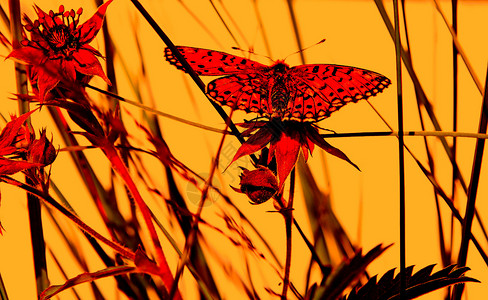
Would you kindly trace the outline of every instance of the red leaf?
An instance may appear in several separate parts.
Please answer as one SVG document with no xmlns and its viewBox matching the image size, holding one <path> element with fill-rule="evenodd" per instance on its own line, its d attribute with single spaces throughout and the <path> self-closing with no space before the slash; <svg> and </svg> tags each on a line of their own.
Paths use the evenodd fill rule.
<svg viewBox="0 0 488 300">
<path fill-rule="evenodd" d="M 85 22 L 79 27 L 77 29 L 80 35 L 79 42 L 82 44 L 87 44 L 93 40 L 100 29 L 102 25 L 105 14 L 108 6 L 113 0 L 109 0 L 98 8 L 97 12 L 89 19 Z"/>
</svg>

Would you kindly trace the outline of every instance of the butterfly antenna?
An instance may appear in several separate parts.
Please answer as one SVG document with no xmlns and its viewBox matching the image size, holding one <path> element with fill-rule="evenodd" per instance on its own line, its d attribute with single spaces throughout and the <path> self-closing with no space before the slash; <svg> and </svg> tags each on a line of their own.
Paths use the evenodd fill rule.
<svg viewBox="0 0 488 300">
<path fill-rule="evenodd" d="M 320 44 L 325 42 L 326 40 L 325 38 L 316 43 L 303 49 L 301 49 L 297 51 L 286 56 L 283 60 L 285 60 L 290 56 L 298 53 L 303 52 L 308 49 L 316 46 Z"/>
<path fill-rule="evenodd" d="M 238 50 L 242 52 L 247 53 L 251 56 L 252 55 L 261 56 L 259 57 L 264 57 L 274 62 L 274 60 L 270 57 L 266 55 L 260 54 L 254 52 L 254 48 L 252 47 L 251 46 L 249 50 L 247 50 L 237 47 L 232 47 L 233 50 Z"/>
</svg>

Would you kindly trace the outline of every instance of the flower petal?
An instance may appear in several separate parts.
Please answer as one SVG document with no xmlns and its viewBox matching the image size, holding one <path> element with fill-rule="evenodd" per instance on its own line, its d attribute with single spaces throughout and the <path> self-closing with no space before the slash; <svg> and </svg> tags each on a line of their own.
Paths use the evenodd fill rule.
<svg viewBox="0 0 488 300">
<path fill-rule="evenodd" d="M 12 51 L 6 58 L 11 58 L 16 59 L 24 63 L 34 65 L 39 65 L 43 63 L 43 62 L 46 58 L 42 50 L 32 47 L 27 46 L 25 47 L 19 48 Z"/>
<path fill-rule="evenodd" d="M 247 128 L 249 128 L 242 132 L 241 131 L 241 136 L 243 137 L 247 137 L 251 135 L 252 133 L 253 132 L 267 125 L 267 122 L 257 121 L 255 122 L 241 123 L 235 124 L 240 127 Z"/>
<path fill-rule="evenodd" d="M 108 6 L 113 0 L 109 0 L 98 8 L 97 12 L 89 19 L 80 26 L 77 30 L 79 33 L 79 43 L 84 44 L 91 42 L 95 37 L 102 25 L 105 14 Z"/>
<path fill-rule="evenodd" d="M 37 70 L 37 79 L 39 94 L 39 100 L 42 104 L 47 93 L 53 89 L 55 87 L 56 87 L 60 80 L 53 72 L 51 67 L 47 68 L 47 64 L 42 67 L 38 67 Z"/>
<path fill-rule="evenodd" d="M 302 152 L 304 156 L 304 161 L 307 162 L 309 153 L 309 148 L 308 150 L 307 146 L 302 144 L 301 146 Z"/>
<path fill-rule="evenodd" d="M 103 57 L 103 56 L 98 50 L 87 44 L 86 44 L 81 47 L 81 48 L 89 51 L 96 56 Z"/>
<path fill-rule="evenodd" d="M 50 17 L 45 17 L 48 16 L 49 16 L 49 14 L 45 12 L 38 6 L 34 4 L 35 9 L 39 19 L 44 19 L 45 23 L 48 27 L 48 28 L 52 28 L 55 24 L 54 23 Z"/>
<path fill-rule="evenodd" d="M 101 77 L 107 84 L 111 85 L 110 81 L 105 74 L 98 60 L 92 52 L 88 50 L 82 48 L 72 54 L 76 62 L 75 69 L 79 72 L 86 75 L 95 76 L 95 75 Z"/>
<path fill-rule="evenodd" d="M 271 140 L 273 136 L 269 131 L 268 127 L 263 127 L 253 135 L 244 143 L 241 146 L 237 151 L 233 159 L 229 165 L 241 157 L 247 155 L 251 154 L 260 150 L 266 146 Z"/>
<path fill-rule="evenodd" d="M 277 171 L 278 177 L 280 184 L 280 190 L 283 185 L 286 179 L 295 165 L 298 159 L 298 156 L 301 145 L 299 140 L 300 138 L 299 133 L 296 131 L 285 130 L 279 139 L 276 143 L 275 147 L 275 156 L 277 164 Z"/>
<path fill-rule="evenodd" d="M 353 166 L 360 171 L 359 167 L 355 164 L 340 150 L 332 146 L 328 143 L 321 137 L 316 129 L 311 126 L 307 128 L 307 135 L 308 139 L 329 153 L 348 162 L 349 163 Z"/>
<path fill-rule="evenodd" d="M 37 110 L 37 109 L 32 110 L 32 111 L 25 113 L 18 117 L 12 117 L 11 121 L 7 123 L 0 134 L 0 148 L 4 148 L 12 145 L 18 136 L 22 129 L 22 126 L 27 119 L 33 112 Z"/>
<path fill-rule="evenodd" d="M 76 75 L 75 64 L 71 61 L 66 60 L 62 60 L 61 64 L 62 72 L 62 73 L 69 82 L 75 82 L 76 80 Z"/>
<path fill-rule="evenodd" d="M 303 134 L 300 136 L 301 138 L 300 142 L 302 146 L 302 154 L 303 152 L 305 162 L 307 162 L 308 158 L 308 154 L 310 153 L 310 156 L 313 152 L 314 148 L 314 144 L 311 140 L 307 138 L 306 134 Z"/>
</svg>

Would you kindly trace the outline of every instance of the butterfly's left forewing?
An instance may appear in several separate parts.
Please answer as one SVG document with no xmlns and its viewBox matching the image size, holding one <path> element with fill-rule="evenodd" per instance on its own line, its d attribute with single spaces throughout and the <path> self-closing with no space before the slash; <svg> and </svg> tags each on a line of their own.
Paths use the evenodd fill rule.
<svg viewBox="0 0 488 300">
<path fill-rule="evenodd" d="M 289 103 L 285 118 L 300 121 L 316 121 L 327 117 L 333 112 L 350 102 L 356 102 L 362 99 L 366 99 L 379 93 L 390 84 L 390 80 L 381 74 L 371 71 L 354 67 L 325 64 L 317 64 L 315 65 L 302 65 L 291 68 L 289 75 L 290 80 L 289 84 L 295 87 L 296 92 Z"/>
<path fill-rule="evenodd" d="M 267 67 L 264 65 L 252 60 L 222 52 L 207 49 L 181 46 L 176 46 L 178 50 L 194 70 L 197 74 L 207 76 L 218 76 L 243 73 L 251 72 Z M 181 63 L 168 47 L 165 47 L 165 56 L 166 60 L 179 69 L 184 69 Z"/>
</svg>

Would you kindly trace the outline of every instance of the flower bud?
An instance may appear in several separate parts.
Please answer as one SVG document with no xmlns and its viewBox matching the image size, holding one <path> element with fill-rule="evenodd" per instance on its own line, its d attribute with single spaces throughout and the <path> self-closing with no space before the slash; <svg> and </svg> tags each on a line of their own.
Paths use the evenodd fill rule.
<svg viewBox="0 0 488 300">
<path fill-rule="evenodd" d="M 248 196 L 250 200 L 251 204 L 260 204 L 265 202 L 275 195 L 279 188 L 278 181 L 276 177 L 270 169 L 261 166 L 256 169 L 251 171 L 244 169 L 240 177 L 241 179 L 240 185 L 241 185 L 240 191 Z"/>
<path fill-rule="evenodd" d="M 43 130 L 39 139 L 34 140 L 30 146 L 28 151 L 28 155 L 27 159 L 29 162 L 41 164 L 45 166 L 53 163 L 56 157 L 56 151 L 54 147 L 50 141 L 46 138 L 46 134 L 45 130 Z"/>
</svg>

